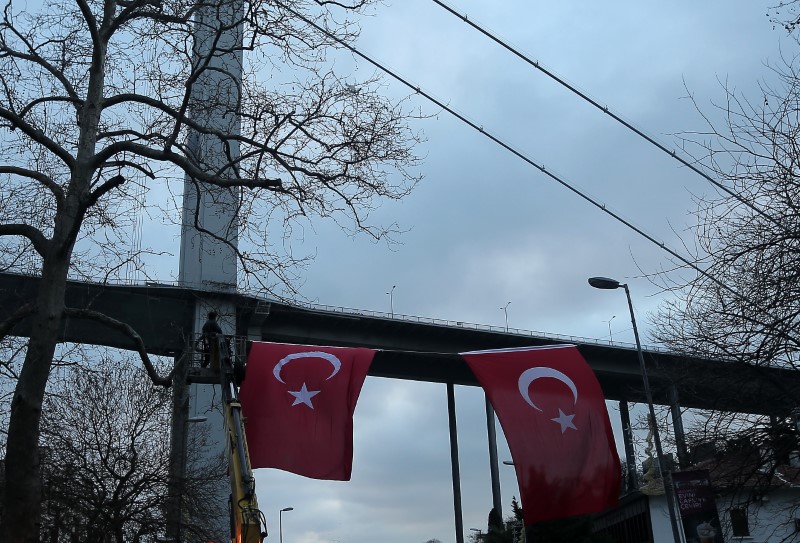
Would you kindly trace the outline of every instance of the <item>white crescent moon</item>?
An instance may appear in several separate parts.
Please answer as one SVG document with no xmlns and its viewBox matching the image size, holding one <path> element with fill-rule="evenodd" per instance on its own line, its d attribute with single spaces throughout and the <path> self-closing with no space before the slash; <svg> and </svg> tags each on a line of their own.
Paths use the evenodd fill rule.
<svg viewBox="0 0 800 543">
<path fill-rule="evenodd" d="M 537 379 L 542 378 L 553 378 L 559 380 L 569 387 L 573 395 L 574 403 L 577 403 L 578 396 L 578 392 L 575 384 L 568 376 L 561 372 L 552 368 L 546 367 L 536 367 L 528 369 L 521 374 L 518 381 L 518 385 L 520 393 L 527 403 L 540 412 L 543 411 L 531 399 L 528 390 L 531 383 Z"/>
<path fill-rule="evenodd" d="M 324 352 L 315 351 L 313 352 L 305 352 L 289 354 L 280 360 L 273 369 L 273 374 L 278 381 L 285 384 L 285 381 L 282 379 L 280 374 L 283 366 L 294 360 L 304 358 L 321 358 L 330 362 L 333 367 L 333 372 L 325 379 L 328 380 L 335 376 L 339 371 L 341 366 L 341 362 L 335 355 Z"/>
</svg>

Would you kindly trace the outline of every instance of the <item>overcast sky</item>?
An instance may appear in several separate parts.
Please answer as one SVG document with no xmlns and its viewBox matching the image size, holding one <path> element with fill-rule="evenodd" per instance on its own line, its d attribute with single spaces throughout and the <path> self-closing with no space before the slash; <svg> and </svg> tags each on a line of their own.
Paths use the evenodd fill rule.
<svg viewBox="0 0 800 543">
<path fill-rule="evenodd" d="M 633 342 L 624 293 L 592 290 L 585 279 L 602 274 L 629 283 L 645 335 L 648 314 L 659 302 L 658 290 L 643 275 L 670 266 L 665 253 L 420 96 L 411 101 L 430 117 L 415 124 L 427 138 L 420 147 L 422 183 L 406 200 L 382 205 L 372 219 L 406 230 L 393 245 L 349 237 L 334 224 L 316 222 L 297 240 L 296 253 L 317 254 L 303 275 L 302 300 L 373 311 L 505 326 L 506 306 L 509 327 L 607 340 Z M 361 21 L 360 50 L 434 96 L 677 250 L 691 222 L 692 196 L 712 192 L 706 182 L 429 0 L 388 0 Z M 704 112 L 715 118 L 712 101 L 723 102 L 723 81 L 760 103 L 757 81 L 769 75 L 766 65 L 797 49 L 765 16 L 770 2 L 747 0 L 707 2 L 558 2 L 450 0 L 451 5 L 670 147 L 677 144 L 675 134 L 705 129 L 687 94 L 691 93 Z M 269 522 L 270 541 L 278 541 L 278 510 L 293 507 L 283 518 L 284 543 L 421 543 L 436 537 L 445 543 L 455 542 L 445 385 L 367 378 L 356 412 L 353 473 L 351 482 L 316 481 L 269 469 L 256 470 L 259 502 Z M 485 527 L 491 501 L 483 393 L 479 388 L 456 387 L 465 535 Z M 178 241 L 156 221 L 144 221 L 144 245 L 178 254 Z M 342 76 L 356 84 L 375 72 L 367 62 L 341 59 Z M 501 466 L 504 516 L 518 491 L 512 467 Z M 164 280 L 177 278 L 177 258 L 158 257 Z M 385 91 L 395 97 L 408 96 L 409 90 L 387 77 Z M 511 459 L 499 426 L 500 460 Z M 617 413 L 611 405 L 612 426 L 619 433 Z"/>
<path fill-rule="evenodd" d="M 322 304 L 443 319 L 504 327 L 506 312 L 510 328 L 604 339 L 633 342 L 624 293 L 590 289 L 586 277 L 603 274 L 629 283 L 643 329 L 660 298 L 657 290 L 643 275 L 669 266 L 665 253 L 423 98 L 413 101 L 431 117 L 416 124 L 427 139 L 420 147 L 422 183 L 406 200 L 382 206 L 373 216 L 378 223 L 398 223 L 405 232 L 394 246 L 349 237 L 333 224 L 314 223 L 296 249 L 317 255 L 303 275 L 302 298 Z M 712 192 L 708 184 L 429 0 L 388 0 L 360 22 L 363 30 L 358 48 L 406 78 L 675 248 L 691 221 L 692 196 Z M 712 101 L 723 101 L 722 80 L 760 102 L 756 83 L 781 54 L 793 55 L 797 48 L 766 16 L 768 6 L 778 0 L 557 2 L 450 0 L 450 4 L 653 136 L 672 146 L 676 134 L 705 128 L 687 93 L 713 118 Z M 316 481 L 264 468 L 256 472 L 260 505 L 268 520 L 272 542 L 278 541 L 278 510 L 293 507 L 283 518 L 284 543 L 420 543 L 436 537 L 445 543 L 454 541 L 445 385 L 367 378 L 356 412 L 353 473 L 351 482 Z M 465 530 L 485 528 L 491 501 L 483 395 L 479 388 L 456 388 Z M 163 233 L 163 226 L 154 221 L 144 224 L 145 245 L 172 244 L 166 249 L 178 254 L 178 242 Z M 504 516 L 518 491 L 512 468 L 501 466 Z M 355 83 L 375 70 L 360 60 L 355 72 L 344 62 Z M 386 92 L 400 98 L 410 91 L 387 77 Z M 170 272 L 166 262 L 163 280 L 177 278 L 177 257 Z M 510 458 L 499 427 L 500 460 Z M 619 432 L 618 415 L 611 407 L 612 425 Z"/>
<path fill-rule="evenodd" d="M 434 117 L 420 123 L 428 141 L 421 147 L 423 182 L 407 200 L 381 207 L 375 218 L 398 223 L 408 230 L 393 247 L 350 238 L 331 225 L 319 224 L 305 236 L 305 247 L 318 256 L 305 275 L 302 295 L 321 304 L 390 312 L 390 289 L 395 313 L 504 326 L 506 302 L 510 327 L 607 339 L 610 325 L 614 340 L 633 342 L 623 293 L 589 289 L 585 278 L 597 274 L 629 282 L 642 323 L 658 302 L 657 290 L 641 275 L 667 265 L 664 253 L 465 125 L 420 99 L 418 104 Z M 373 16 L 363 20 L 359 49 L 415 83 L 677 249 L 676 237 L 691 223 L 692 195 L 711 192 L 708 184 L 428 0 L 394 0 L 376 8 Z M 726 80 L 758 102 L 756 82 L 767 74 L 766 64 L 795 49 L 766 17 L 768 3 L 758 1 L 694 2 L 554 2 L 453 0 L 450 4 L 671 147 L 677 133 L 704 128 L 687 95 L 687 87 L 704 109 L 723 98 L 720 82 Z M 278 509 L 295 507 L 283 516 L 284 542 L 421 543 L 431 538 L 454 542 L 445 385 L 367 378 L 356 412 L 353 478 L 351 482 L 320 482 L 273 470 L 257 470 L 260 504 L 267 516 L 273 542 L 278 536 Z M 465 528 L 485 529 L 491 498 L 482 391 L 459 386 L 456 392 Z M 518 494 L 512 468 L 501 466 L 504 515 L 512 496 Z M 387 92 L 400 96 L 408 91 L 388 80 Z M 358 73 L 372 74 L 372 67 L 360 62 Z M 501 460 L 510 458 L 501 435 Z"/>
</svg>

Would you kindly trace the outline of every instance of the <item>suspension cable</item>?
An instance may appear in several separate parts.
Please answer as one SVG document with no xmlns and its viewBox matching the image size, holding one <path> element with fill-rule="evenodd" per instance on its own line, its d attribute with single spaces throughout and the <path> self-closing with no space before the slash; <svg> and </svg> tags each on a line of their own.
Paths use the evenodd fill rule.
<svg viewBox="0 0 800 543">
<path fill-rule="evenodd" d="M 677 153 L 674 149 L 670 149 L 629 122 L 623 119 L 606 105 L 601 104 L 542 65 L 537 61 L 530 58 L 481 26 L 469 19 L 467 14 L 460 14 L 440 0 L 431 0 L 435 3 L 473 28 L 568 90 L 604 113 L 623 126 L 651 144 L 738 201 L 777 226 L 786 233 L 791 233 L 778 219 L 759 208 L 754 204 L 713 178 Z"/>
</svg>

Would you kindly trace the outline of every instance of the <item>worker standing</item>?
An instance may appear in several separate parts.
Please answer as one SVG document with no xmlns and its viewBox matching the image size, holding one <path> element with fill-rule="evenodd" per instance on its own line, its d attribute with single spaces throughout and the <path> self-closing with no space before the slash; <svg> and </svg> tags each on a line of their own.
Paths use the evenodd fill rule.
<svg viewBox="0 0 800 543">
<path fill-rule="evenodd" d="M 208 313 L 208 319 L 203 325 L 201 330 L 202 338 L 202 348 L 204 353 L 204 357 L 202 367 L 208 367 L 210 360 L 210 355 L 212 347 L 215 343 L 217 336 L 222 335 L 222 330 L 217 320 L 218 315 L 215 310 Z"/>
</svg>

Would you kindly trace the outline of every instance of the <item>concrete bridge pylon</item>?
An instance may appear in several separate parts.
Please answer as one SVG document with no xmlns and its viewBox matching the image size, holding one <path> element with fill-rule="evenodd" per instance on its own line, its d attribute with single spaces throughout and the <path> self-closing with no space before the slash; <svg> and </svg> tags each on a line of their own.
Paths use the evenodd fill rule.
<svg viewBox="0 0 800 543">
<path fill-rule="evenodd" d="M 171 475 L 175 483 L 169 534 L 176 541 L 185 540 L 184 524 L 195 523 L 211 528 L 216 540 L 223 541 L 229 538 L 228 500 L 230 491 L 226 473 L 224 420 L 219 389 L 214 384 L 186 383 L 187 366 L 184 372 L 176 382 L 173 414 Z M 191 89 L 189 115 L 193 122 L 212 130 L 201 132 L 191 129 L 188 135 L 188 151 L 207 172 L 220 172 L 236 176 L 231 164 L 241 156 L 238 142 L 219 138 L 212 133 L 239 135 L 240 119 L 236 112 L 240 110 L 243 63 L 242 39 L 244 6 L 242 0 L 219 0 L 200 7 L 196 14 L 193 50 L 193 70 L 198 76 Z M 201 293 L 194 302 L 191 338 L 198 338 L 210 311 L 217 312 L 222 334 L 235 335 L 236 307 L 232 302 L 212 293 L 235 293 L 237 284 L 238 190 L 205 183 L 187 176 L 184 185 L 179 271 L 179 286 Z M 185 496 L 195 485 L 185 484 L 191 473 L 210 471 L 215 475 L 205 486 L 208 496 Z M 186 504 L 199 500 L 210 501 L 202 513 L 203 518 L 192 518 L 200 512 L 187 510 Z"/>
</svg>

